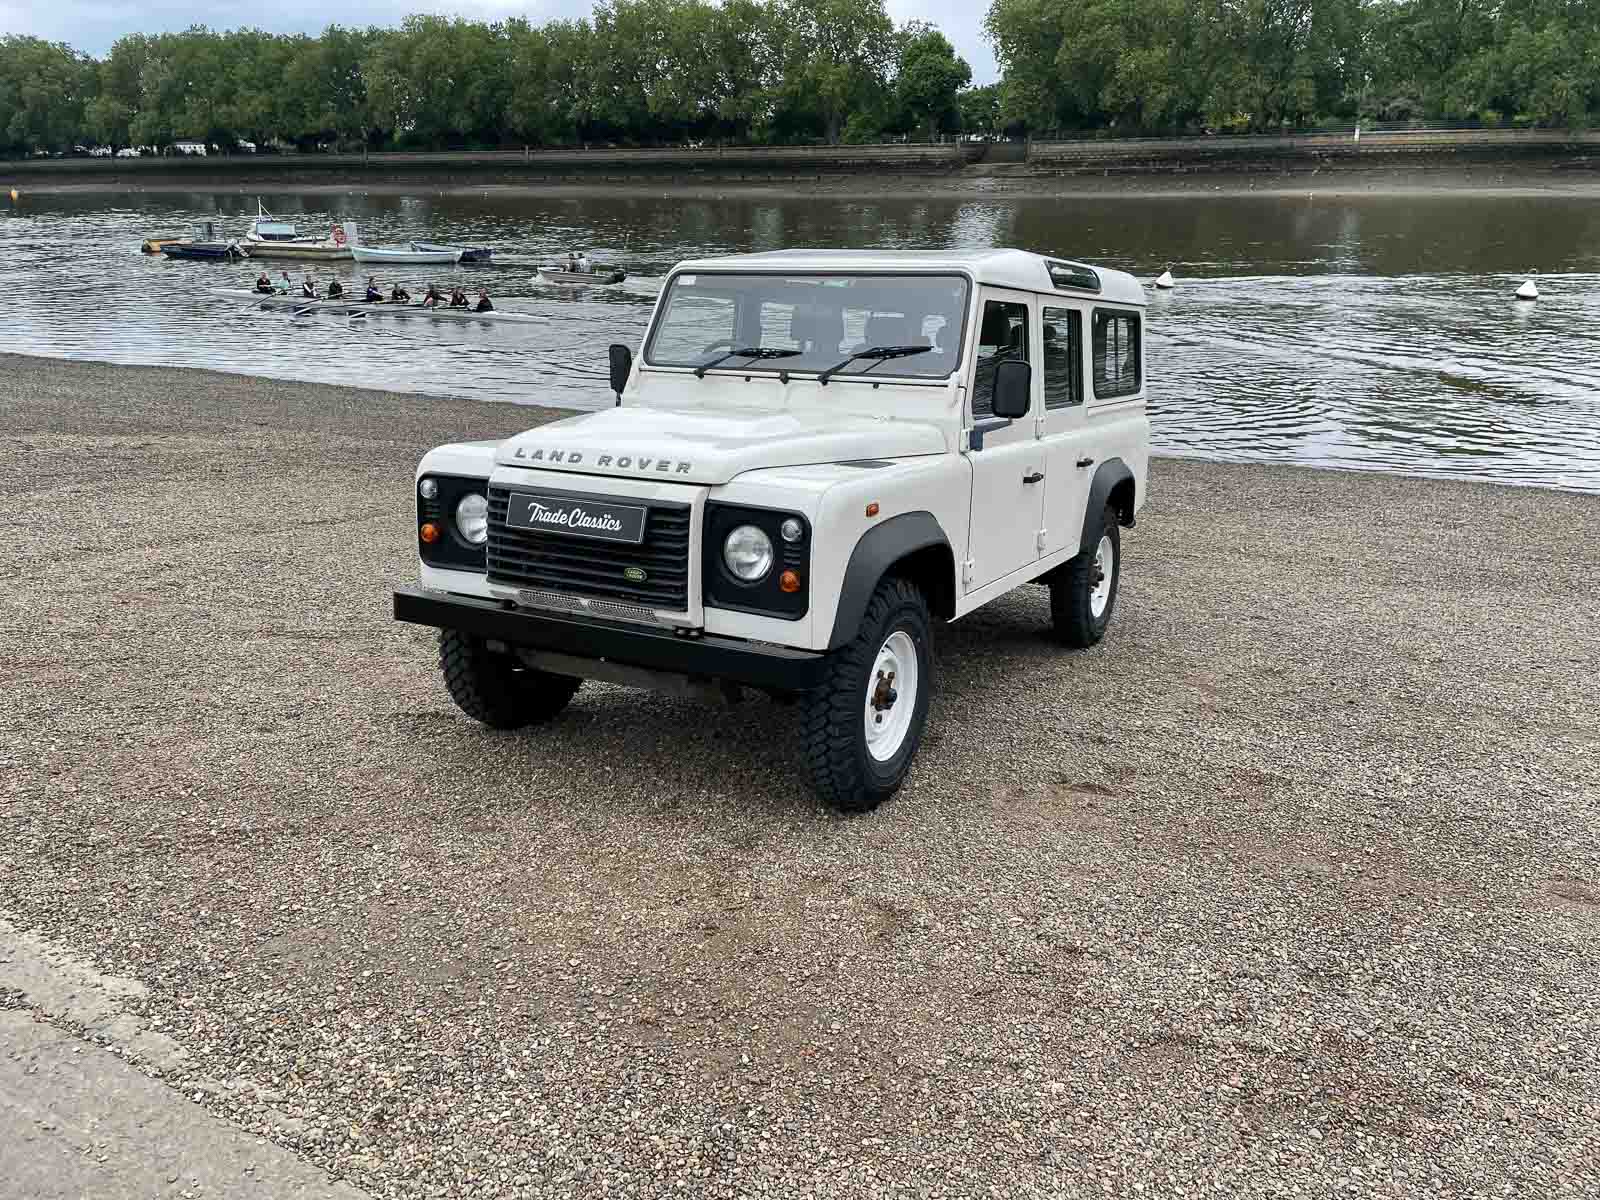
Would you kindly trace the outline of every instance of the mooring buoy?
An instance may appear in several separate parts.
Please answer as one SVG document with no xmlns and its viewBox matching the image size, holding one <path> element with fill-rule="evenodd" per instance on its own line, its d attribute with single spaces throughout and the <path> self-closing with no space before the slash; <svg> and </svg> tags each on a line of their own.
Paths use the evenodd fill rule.
<svg viewBox="0 0 1600 1200">
<path fill-rule="evenodd" d="M 1154 282 L 1156 287 L 1162 289 L 1171 289 L 1175 287 L 1175 281 L 1169 269 L 1163 272 Z"/>
<path fill-rule="evenodd" d="M 1533 301 L 1539 299 L 1539 290 L 1531 277 L 1522 283 L 1515 293 L 1516 299 L 1524 301 Z"/>
</svg>

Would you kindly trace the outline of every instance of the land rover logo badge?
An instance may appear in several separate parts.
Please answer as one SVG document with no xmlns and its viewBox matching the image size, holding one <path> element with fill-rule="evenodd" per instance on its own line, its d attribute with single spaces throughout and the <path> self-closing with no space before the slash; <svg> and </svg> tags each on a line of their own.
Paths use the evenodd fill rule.
<svg viewBox="0 0 1600 1200">
<path fill-rule="evenodd" d="M 625 579 L 637 583 L 644 583 L 648 578 L 647 572 L 643 569 L 635 566 L 631 566 L 624 569 L 622 573 Z"/>
</svg>

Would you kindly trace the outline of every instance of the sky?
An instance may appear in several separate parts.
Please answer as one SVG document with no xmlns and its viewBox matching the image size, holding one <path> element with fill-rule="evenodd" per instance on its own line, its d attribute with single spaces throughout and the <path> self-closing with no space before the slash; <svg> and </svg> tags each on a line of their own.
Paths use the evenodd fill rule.
<svg viewBox="0 0 1600 1200">
<path fill-rule="evenodd" d="M 350 0 L 330 6 L 323 0 L 278 0 L 270 5 L 234 0 L 200 3 L 195 0 L 158 0 L 137 6 L 103 0 L 0 0 L 0 32 L 30 35 L 61 42 L 99 57 L 118 37 L 128 33 L 178 31 L 200 22 L 216 30 L 255 26 L 272 32 L 315 34 L 332 21 L 345 26 L 394 25 L 411 12 L 433 12 L 492 21 L 520 15 L 537 24 L 552 19 L 586 16 L 593 7 L 592 0 L 404 0 Z M 999 76 L 991 48 L 981 37 L 981 21 L 987 6 L 982 0 L 886 0 L 886 6 L 898 25 L 913 19 L 931 20 L 943 30 L 972 68 L 974 84 L 991 83 Z"/>
</svg>

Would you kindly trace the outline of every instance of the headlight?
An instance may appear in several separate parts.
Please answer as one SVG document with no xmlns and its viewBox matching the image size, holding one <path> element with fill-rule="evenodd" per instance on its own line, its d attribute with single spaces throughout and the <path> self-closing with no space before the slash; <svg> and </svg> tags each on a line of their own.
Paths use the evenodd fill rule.
<svg viewBox="0 0 1600 1200">
<path fill-rule="evenodd" d="M 753 525 L 741 525 L 733 530 L 726 539 L 723 550 L 723 559 L 729 571 L 737 578 L 745 582 L 755 582 L 765 577 L 772 568 L 774 557 L 772 543 L 765 532 Z"/>
<path fill-rule="evenodd" d="M 454 518 L 457 531 L 466 542 L 473 545 L 482 545 L 487 541 L 488 511 L 486 497 L 477 493 L 470 493 L 462 498 L 457 505 Z"/>
</svg>

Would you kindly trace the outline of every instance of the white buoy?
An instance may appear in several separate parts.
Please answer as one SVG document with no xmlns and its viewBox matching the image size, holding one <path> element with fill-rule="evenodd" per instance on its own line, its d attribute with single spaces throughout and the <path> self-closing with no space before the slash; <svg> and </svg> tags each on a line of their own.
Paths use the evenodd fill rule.
<svg viewBox="0 0 1600 1200">
<path fill-rule="evenodd" d="M 1539 299 L 1539 290 L 1531 277 L 1522 283 L 1515 293 L 1516 299 L 1524 301 L 1533 301 Z"/>
<path fill-rule="evenodd" d="M 1155 287 L 1162 289 L 1170 289 L 1175 287 L 1175 281 L 1169 269 L 1164 271 L 1155 281 Z"/>
</svg>

